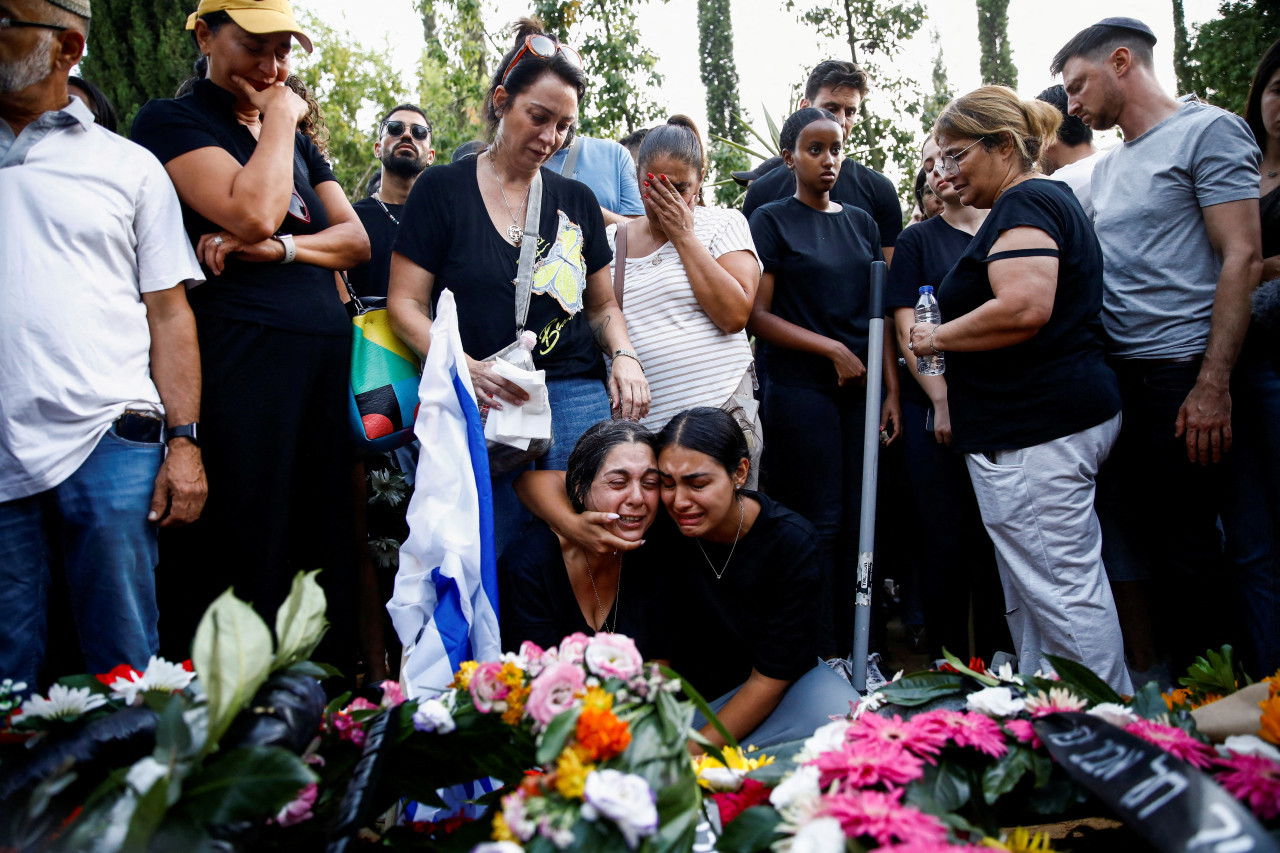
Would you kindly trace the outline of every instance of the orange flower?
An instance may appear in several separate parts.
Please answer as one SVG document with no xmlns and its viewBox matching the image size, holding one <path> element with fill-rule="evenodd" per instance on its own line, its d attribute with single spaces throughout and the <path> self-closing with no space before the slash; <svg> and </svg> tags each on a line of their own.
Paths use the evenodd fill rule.
<svg viewBox="0 0 1280 853">
<path fill-rule="evenodd" d="M 630 743 L 631 737 L 628 724 L 620 720 L 611 710 L 588 706 L 583 708 L 578 720 L 576 734 L 578 745 L 584 753 L 583 759 L 587 761 L 606 761 L 624 752 Z"/>
<path fill-rule="evenodd" d="M 1186 688 L 1178 688 L 1169 693 L 1161 694 L 1167 707 L 1172 712 L 1177 705 L 1187 705 L 1190 701 L 1190 690 Z"/>
<path fill-rule="evenodd" d="M 464 690 L 468 689 L 473 674 L 480 664 L 476 661 L 467 661 L 462 663 L 453 680 L 449 687 Z"/>
<path fill-rule="evenodd" d="M 513 686 L 505 699 L 509 708 L 503 713 L 501 718 L 505 724 L 515 727 L 519 724 L 523 716 L 526 701 L 530 692 L 530 688 L 519 686 Z"/>
<path fill-rule="evenodd" d="M 1259 736 L 1273 744 L 1280 745 L 1280 691 L 1276 682 L 1272 682 L 1268 699 L 1258 703 L 1262 711 L 1260 722 Z"/>
</svg>

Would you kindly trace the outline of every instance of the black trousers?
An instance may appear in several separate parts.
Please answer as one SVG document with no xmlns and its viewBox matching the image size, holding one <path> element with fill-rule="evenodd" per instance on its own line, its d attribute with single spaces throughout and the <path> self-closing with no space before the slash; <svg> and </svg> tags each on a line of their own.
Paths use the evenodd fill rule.
<svg viewBox="0 0 1280 853">
<path fill-rule="evenodd" d="M 201 421 L 202 452 L 210 491 L 201 519 L 189 527 L 162 532 L 157 583 L 162 654 L 177 661 L 188 657 L 198 620 L 208 605 L 228 587 L 254 607 L 274 630 L 275 611 L 287 596 L 295 573 L 320 568 L 319 580 L 327 595 L 330 630 L 316 658 L 349 672 L 355 658 L 355 547 L 350 479 L 351 454 L 346 421 L 350 337 L 305 334 L 240 321 L 204 316 L 197 319 L 203 378 Z"/>
</svg>

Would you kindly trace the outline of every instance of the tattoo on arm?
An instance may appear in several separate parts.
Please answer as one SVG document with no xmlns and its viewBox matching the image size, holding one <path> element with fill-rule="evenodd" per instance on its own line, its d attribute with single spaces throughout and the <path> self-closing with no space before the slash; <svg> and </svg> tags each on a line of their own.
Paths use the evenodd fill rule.
<svg viewBox="0 0 1280 853">
<path fill-rule="evenodd" d="M 607 314 L 597 321 L 592 327 L 595 341 L 599 349 L 603 352 L 608 352 L 606 332 L 612 316 Z"/>
</svg>

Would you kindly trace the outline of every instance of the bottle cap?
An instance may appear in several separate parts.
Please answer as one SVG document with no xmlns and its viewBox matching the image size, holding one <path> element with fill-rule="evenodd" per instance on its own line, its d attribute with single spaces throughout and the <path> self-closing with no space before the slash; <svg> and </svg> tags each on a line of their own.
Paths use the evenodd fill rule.
<svg viewBox="0 0 1280 853">
<path fill-rule="evenodd" d="M 532 351 L 536 345 L 537 341 L 536 333 L 531 330 L 523 330 L 519 337 L 519 342 L 522 348 Z"/>
<path fill-rule="evenodd" d="M 926 285 L 919 288 L 919 293 L 923 294 L 926 293 L 934 293 L 934 288 L 930 285 Z"/>
</svg>

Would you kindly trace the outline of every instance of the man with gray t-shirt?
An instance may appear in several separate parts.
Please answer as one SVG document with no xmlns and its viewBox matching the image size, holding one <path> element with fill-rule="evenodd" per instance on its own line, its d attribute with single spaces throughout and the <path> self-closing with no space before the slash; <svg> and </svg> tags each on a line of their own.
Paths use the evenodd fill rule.
<svg viewBox="0 0 1280 853">
<path fill-rule="evenodd" d="M 1091 180 L 1096 232 L 1104 254 L 1103 322 L 1109 341 L 1110 361 L 1120 380 L 1125 425 L 1113 453 L 1114 490 L 1100 490 L 1107 569 L 1115 586 L 1148 578 L 1158 568 L 1164 584 L 1152 585 L 1180 596 L 1162 602 L 1155 619 L 1171 617 L 1191 589 L 1209 612 L 1208 591 L 1204 571 L 1220 563 L 1219 516 L 1226 534 L 1227 553 L 1247 606 L 1245 616 L 1260 672 L 1280 667 L 1280 623 L 1267 482 L 1263 479 L 1265 435 L 1254 413 L 1260 400 L 1280 401 L 1280 382 L 1267 365 L 1268 380 L 1247 363 L 1236 366 L 1249 324 L 1249 298 L 1261 275 L 1258 197 L 1260 155 L 1249 127 L 1239 117 L 1196 101 L 1180 102 L 1163 91 L 1155 76 L 1151 51 L 1156 38 L 1145 24 L 1130 18 L 1109 18 L 1075 36 L 1055 57 L 1051 71 L 1063 74 L 1070 110 L 1096 131 L 1118 125 L 1126 141 L 1097 164 Z M 1136 621 L 1128 620 L 1125 642 L 1133 669 L 1145 670 L 1155 663 Z M 1210 624 L 1207 635 L 1179 634 L 1192 644 L 1225 641 Z M 1240 620 L 1229 605 L 1216 609 L 1234 627 Z M 1117 591 L 1118 602 L 1135 598 Z M 1181 651 L 1203 651 L 1202 644 Z"/>
</svg>

